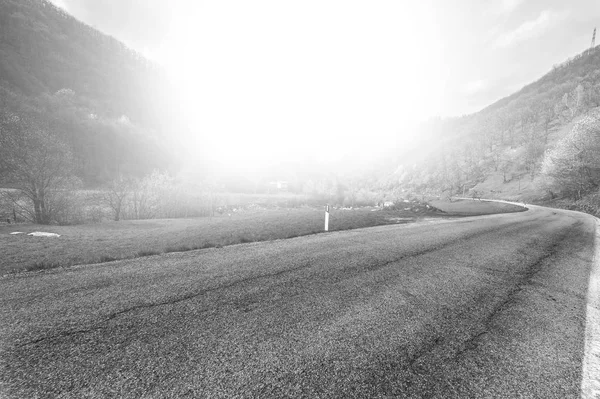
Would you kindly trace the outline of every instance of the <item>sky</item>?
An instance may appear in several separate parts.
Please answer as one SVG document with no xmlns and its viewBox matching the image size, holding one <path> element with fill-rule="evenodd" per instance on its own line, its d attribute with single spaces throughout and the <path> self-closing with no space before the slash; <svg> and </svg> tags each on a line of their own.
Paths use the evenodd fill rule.
<svg viewBox="0 0 600 399">
<path fill-rule="evenodd" d="M 212 156 L 226 160 L 235 159 L 241 164 L 268 159 L 310 157 L 333 159 L 355 154 L 376 153 L 390 143 L 409 136 L 419 122 L 435 116 L 458 116 L 475 112 L 539 78 L 557 64 L 589 47 L 594 26 L 600 25 L 600 1 L 594 0 L 454 0 L 396 1 L 316 0 L 189 0 L 51 0 L 78 19 L 118 39 L 165 67 L 175 86 L 189 126 L 195 132 Z"/>
</svg>

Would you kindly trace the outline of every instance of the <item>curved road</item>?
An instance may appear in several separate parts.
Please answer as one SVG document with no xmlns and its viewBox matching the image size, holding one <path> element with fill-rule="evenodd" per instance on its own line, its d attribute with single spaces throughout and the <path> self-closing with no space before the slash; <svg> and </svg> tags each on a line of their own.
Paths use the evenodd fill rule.
<svg viewBox="0 0 600 399">
<path fill-rule="evenodd" d="M 599 309 L 596 289 L 588 288 L 595 257 L 596 219 L 587 215 L 532 206 L 528 212 L 387 226 L 115 262 L 0 279 L 0 397 L 162 397 L 298 397 L 567 398 L 594 397 L 598 377 L 594 312 Z"/>
</svg>

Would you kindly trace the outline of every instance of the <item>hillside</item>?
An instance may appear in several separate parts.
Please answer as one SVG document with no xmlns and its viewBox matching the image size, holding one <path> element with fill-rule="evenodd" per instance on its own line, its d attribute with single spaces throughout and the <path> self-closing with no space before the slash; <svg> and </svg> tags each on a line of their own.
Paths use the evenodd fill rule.
<svg viewBox="0 0 600 399">
<path fill-rule="evenodd" d="M 68 178 L 76 177 L 88 188 L 105 187 L 119 177 L 140 179 L 156 170 L 177 170 L 177 144 L 181 131 L 185 129 L 176 110 L 178 102 L 163 70 L 118 41 L 77 20 L 46 0 L 0 0 L 0 185 L 30 187 L 28 179 L 16 178 L 2 158 L 13 157 L 12 168 L 24 164 L 13 155 L 26 145 L 34 149 L 48 145 L 73 157 Z M 388 149 L 393 153 L 367 165 L 348 158 L 334 171 L 319 166 L 307 157 L 305 162 L 275 165 L 254 171 L 246 167 L 226 173 L 217 167 L 200 162 L 188 173 L 195 182 L 210 180 L 211 190 L 270 193 L 272 182 L 285 181 L 289 191 L 315 198 L 319 201 L 346 205 L 373 204 L 395 198 L 462 195 L 474 191 L 486 197 L 529 200 L 547 197 L 562 197 L 580 200 L 600 185 L 594 178 L 584 182 L 583 173 L 595 176 L 595 166 L 585 165 L 576 170 L 578 186 L 561 187 L 549 158 L 568 147 L 564 142 L 593 110 L 600 107 L 600 50 L 597 46 L 555 66 L 544 76 L 515 93 L 492 104 L 475 114 L 454 118 L 429 120 L 396 150 Z M 36 131 L 50 132 L 50 136 L 31 136 Z M 29 142 L 22 138 L 24 130 L 30 132 Z M 23 157 L 32 157 L 35 151 L 24 151 Z"/>
<path fill-rule="evenodd" d="M 164 168 L 171 162 L 160 142 L 167 137 L 175 119 L 168 111 L 169 89 L 167 80 L 161 69 L 118 41 L 80 22 L 46 0 L 0 0 L 0 112 L 5 115 L 14 114 L 37 120 L 38 125 L 59 135 L 71 148 L 77 161 L 78 175 L 89 185 L 101 184 L 119 173 L 142 175 L 157 167 Z"/>
<path fill-rule="evenodd" d="M 564 142 L 581 120 L 587 118 L 600 104 L 600 47 L 585 51 L 559 65 L 555 65 L 549 73 L 515 93 L 494 103 L 477 113 L 458 118 L 432 120 L 422 125 L 417 135 L 419 139 L 403 149 L 396 159 L 397 168 L 391 173 L 384 173 L 378 182 L 379 187 L 400 196 L 420 195 L 447 196 L 475 191 L 480 194 L 489 197 L 532 200 L 559 195 L 570 195 L 574 193 L 546 190 L 546 177 L 543 172 L 543 165 L 549 151 Z"/>
</svg>

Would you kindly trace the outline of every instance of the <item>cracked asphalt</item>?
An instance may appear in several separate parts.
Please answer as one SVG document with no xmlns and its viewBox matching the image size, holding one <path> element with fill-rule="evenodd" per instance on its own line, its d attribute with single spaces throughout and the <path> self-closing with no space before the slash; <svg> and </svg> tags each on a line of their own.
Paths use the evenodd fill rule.
<svg viewBox="0 0 600 399">
<path fill-rule="evenodd" d="M 573 212 L 534 207 L 526 212 L 378 227 L 181 253 L 0 278 L 0 398 L 80 398 L 291 397 L 572 398 L 580 396 L 586 322 L 586 294 L 594 252 L 595 218 Z"/>
</svg>

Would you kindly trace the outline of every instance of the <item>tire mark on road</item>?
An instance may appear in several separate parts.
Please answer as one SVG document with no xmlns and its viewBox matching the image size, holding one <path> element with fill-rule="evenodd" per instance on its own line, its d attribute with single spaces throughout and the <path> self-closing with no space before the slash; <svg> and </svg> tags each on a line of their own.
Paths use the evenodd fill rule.
<svg viewBox="0 0 600 399">
<path fill-rule="evenodd" d="M 102 325 L 105 324 L 121 315 L 138 310 L 168 305 L 173 305 L 212 292 L 233 287 L 237 285 L 265 278 L 271 278 L 276 277 L 310 267 L 310 264 L 303 263 L 301 265 L 272 273 L 255 276 L 251 276 L 244 279 L 237 280 L 228 284 L 225 284 L 177 297 L 168 300 L 151 303 L 139 304 L 110 314 L 103 319 L 95 323 L 88 328 L 84 329 L 66 331 L 53 335 L 44 337 L 18 344 L 17 347 L 22 347 L 34 345 L 46 341 L 50 341 L 78 334 L 83 334 L 92 332 L 102 328 Z"/>
<path fill-rule="evenodd" d="M 554 238 L 541 256 L 537 257 L 527 268 L 524 273 L 520 273 L 514 285 L 505 296 L 505 299 L 495 305 L 483 321 L 483 328 L 474 333 L 460 344 L 460 349 L 452 356 L 451 360 L 456 361 L 467 352 L 476 349 L 481 338 L 490 333 L 494 319 L 503 311 L 507 309 L 517 301 L 516 297 L 519 292 L 532 285 L 532 280 L 534 276 L 542 270 L 544 264 L 558 253 L 563 244 L 563 240 L 567 237 L 583 223 L 579 222 L 572 225 L 560 235 Z M 409 368 L 417 375 L 422 375 L 418 369 L 418 361 L 433 351 L 438 347 L 444 345 L 444 337 L 439 335 L 430 339 L 409 358 Z"/>
<path fill-rule="evenodd" d="M 381 262 L 375 262 L 371 264 L 363 264 L 344 268 L 345 273 L 344 278 L 352 278 L 361 273 L 367 271 L 375 271 L 406 259 L 419 257 L 433 252 L 445 249 L 460 242 L 469 240 L 475 237 L 481 237 L 487 234 L 496 234 L 503 231 L 516 229 L 520 230 L 537 222 L 537 218 L 526 222 L 518 221 L 509 223 L 500 227 L 490 227 L 449 240 L 441 244 L 433 245 L 423 249 L 403 254 L 395 258 Z M 352 274 L 353 273 L 351 272 L 359 272 Z"/>
<path fill-rule="evenodd" d="M 527 287 L 532 285 L 532 278 L 541 271 L 544 264 L 558 253 L 564 238 L 569 236 L 570 233 L 578 227 L 578 223 L 569 228 L 566 232 L 554 239 L 552 245 L 526 269 L 526 271 L 520 275 L 513 288 L 509 290 L 505 297 L 505 299 L 494 306 L 491 311 L 483 321 L 483 328 L 474 334 L 462 343 L 462 348 L 455 353 L 452 359 L 455 361 L 467 352 L 477 348 L 479 340 L 484 336 L 490 333 L 493 328 L 492 324 L 495 318 L 502 312 L 514 304 L 517 300 L 516 296 Z"/>
</svg>

